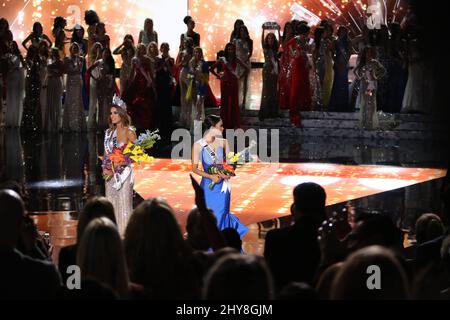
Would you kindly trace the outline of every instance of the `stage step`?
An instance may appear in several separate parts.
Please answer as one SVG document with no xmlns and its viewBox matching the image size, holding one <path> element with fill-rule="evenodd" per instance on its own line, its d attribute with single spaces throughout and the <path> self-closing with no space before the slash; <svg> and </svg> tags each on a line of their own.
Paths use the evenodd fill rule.
<svg viewBox="0 0 450 320">
<path fill-rule="evenodd" d="M 318 137 L 338 137 L 353 138 L 376 139 L 401 139 L 424 140 L 443 140 L 448 139 L 448 130 L 446 125 L 431 116 L 426 115 L 404 114 L 395 114 L 379 113 L 380 130 L 361 130 L 359 127 L 359 116 L 358 112 L 350 113 L 316 112 L 301 112 L 302 128 L 293 127 L 289 120 L 289 116 L 287 111 L 283 111 L 278 118 L 261 121 L 257 118 L 258 111 L 250 110 L 245 112 L 242 118 L 242 124 L 245 129 L 253 128 L 256 129 L 280 129 L 280 135 Z"/>
</svg>

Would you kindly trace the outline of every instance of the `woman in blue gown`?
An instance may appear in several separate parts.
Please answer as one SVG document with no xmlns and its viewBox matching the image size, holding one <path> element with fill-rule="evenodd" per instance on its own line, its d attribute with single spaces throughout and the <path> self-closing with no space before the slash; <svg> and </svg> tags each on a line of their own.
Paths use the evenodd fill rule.
<svg viewBox="0 0 450 320">
<path fill-rule="evenodd" d="M 200 185 L 204 191 L 206 204 L 208 208 L 213 210 L 217 220 L 217 225 L 220 230 L 227 228 L 235 228 L 241 237 L 248 232 L 248 228 L 241 223 L 238 218 L 231 214 L 230 209 L 230 202 L 231 192 L 228 176 L 221 174 L 209 174 L 208 169 L 215 163 L 223 163 L 225 160 L 225 156 L 228 152 L 228 144 L 226 140 L 222 138 L 223 123 L 219 116 L 211 115 L 206 117 L 204 124 L 206 131 L 202 139 L 194 143 L 192 155 L 192 171 L 202 177 Z M 203 170 L 198 167 L 201 160 Z M 211 182 L 215 182 L 211 189 L 209 186 Z"/>
</svg>

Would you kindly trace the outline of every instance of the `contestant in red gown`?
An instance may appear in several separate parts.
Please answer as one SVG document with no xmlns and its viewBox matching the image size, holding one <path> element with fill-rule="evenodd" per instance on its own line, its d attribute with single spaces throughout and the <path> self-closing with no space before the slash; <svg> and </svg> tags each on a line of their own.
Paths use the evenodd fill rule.
<svg viewBox="0 0 450 320">
<path fill-rule="evenodd" d="M 131 85 L 129 87 L 124 93 L 123 99 L 127 104 L 127 110 L 131 118 L 137 129 L 153 129 L 154 124 L 155 95 L 153 73 L 151 69 L 152 65 L 150 60 L 146 55 L 146 49 L 145 45 L 141 44 L 137 48 L 137 56 L 132 59 L 132 63 L 133 69 Z"/>
<path fill-rule="evenodd" d="M 291 22 L 287 22 L 285 25 L 281 42 L 281 47 L 280 68 L 278 82 L 278 88 L 279 109 L 289 109 L 289 100 L 291 79 L 290 62 L 290 57 L 289 52 L 287 46 L 288 42 L 294 37 L 294 34 Z"/>
<path fill-rule="evenodd" d="M 220 58 L 210 69 L 213 74 L 220 79 L 221 95 L 221 99 L 220 116 L 223 122 L 225 129 L 233 129 L 240 128 L 240 123 L 239 92 L 239 79 L 244 78 L 249 71 L 249 67 L 236 57 L 236 49 L 233 43 L 228 43 L 225 48 L 225 56 Z M 242 67 L 243 73 L 238 75 L 238 65 Z M 218 74 L 215 71 L 219 65 L 221 70 Z"/>
<path fill-rule="evenodd" d="M 290 118 L 293 125 L 300 126 L 301 121 L 300 116 L 300 111 L 309 111 L 311 107 L 311 95 L 309 79 L 309 65 L 307 53 L 307 35 L 309 31 L 309 26 L 302 24 L 299 27 L 299 35 L 291 39 L 286 45 L 290 58 L 291 85 L 289 89 L 289 95 L 288 104 L 290 112 Z"/>
</svg>

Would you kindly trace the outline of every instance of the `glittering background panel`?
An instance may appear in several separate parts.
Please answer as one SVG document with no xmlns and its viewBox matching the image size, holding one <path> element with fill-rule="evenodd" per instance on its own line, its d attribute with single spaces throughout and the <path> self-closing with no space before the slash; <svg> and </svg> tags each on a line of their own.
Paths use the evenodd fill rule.
<svg viewBox="0 0 450 320">
<path fill-rule="evenodd" d="M 292 189 L 301 182 L 315 182 L 323 186 L 327 193 L 327 206 L 379 193 L 396 189 L 439 178 L 445 176 L 446 170 L 437 169 L 392 167 L 388 166 L 353 166 L 317 163 L 301 163 L 297 164 L 285 163 L 272 164 L 268 163 L 250 163 L 237 170 L 237 177 L 231 179 L 231 210 L 246 225 L 288 215 L 292 199 Z M 180 224 L 184 227 L 189 210 L 194 207 L 194 193 L 190 184 L 189 174 L 191 170 L 191 162 L 186 160 L 157 159 L 153 164 L 146 165 L 144 169 L 135 171 L 135 191 L 145 199 L 153 197 L 164 197 L 175 210 Z"/>
<path fill-rule="evenodd" d="M 191 14 L 196 22 L 196 30 L 201 36 L 201 45 L 204 49 L 207 60 L 215 60 L 216 52 L 222 49 L 229 40 L 235 20 L 239 18 L 244 20 L 254 41 L 254 53 L 251 61 L 263 61 L 260 43 L 261 27 L 265 21 L 275 21 L 282 25 L 292 19 L 305 20 L 314 25 L 324 18 L 334 21 L 336 25 L 345 25 L 349 27 L 352 36 L 359 34 L 367 18 L 366 12 L 370 3 L 379 1 L 383 18 L 387 22 L 400 22 L 406 13 L 406 0 L 308 0 L 296 1 L 274 0 L 119 0 L 0 0 L 1 16 L 8 19 L 16 39 L 22 41 L 30 31 L 34 22 L 39 20 L 44 26 L 45 32 L 50 36 L 53 18 L 58 15 L 67 18 L 69 28 L 83 20 L 85 10 L 92 9 L 97 11 L 102 21 L 106 23 L 107 30 L 111 37 L 112 47 L 119 45 L 126 33 L 132 34 L 136 40 L 146 17 L 154 19 L 155 30 L 159 33 L 160 42 L 169 42 L 173 57 L 177 54 L 180 34 L 187 29 L 182 20 L 187 13 Z"/>
<path fill-rule="evenodd" d="M 84 11 L 91 9 L 96 10 L 100 18 L 106 25 L 107 31 L 111 38 L 111 46 L 115 47 L 121 43 L 124 35 L 128 33 L 132 34 L 137 43 L 139 32 L 142 28 L 146 17 L 153 18 L 155 29 L 159 35 L 159 42 L 168 42 L 172 49 L 172 55 L 177 54 L 180 34 L 185 31 L 185 26 L 182 21 L 187 12 L 187 0 L 25 0 L 0 0 L 1 16 L 7 18 L 16 39 L 21 42 L 31 30 L 34 22 L 39 21 L 43 24 L 45 33 L 52 39 L 51 32 L 53 20 L 56 16 L 64 16 L 68 22 L 67 28 L 71 28 L 77 23 L 81 24 L 86 27 L 84 21 Z"/>
</svg>

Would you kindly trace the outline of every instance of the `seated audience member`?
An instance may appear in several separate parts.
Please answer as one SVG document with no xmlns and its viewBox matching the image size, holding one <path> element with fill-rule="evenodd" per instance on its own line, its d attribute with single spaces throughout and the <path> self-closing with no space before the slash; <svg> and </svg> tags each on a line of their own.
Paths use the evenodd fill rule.
<svg viewBox="0 0 450 320">
<path fill-rule="evenodd" d="M 450 236 L 447 236 L 444 240 L 441 249 L 442 267 L 444 268 L 444 272 L 446 276 L 446 282 L 447 288 L 443 289 L 441 292 L 441 299 L 449 300 L 450 298 Z"/>
<path fill-rule="evenodd" d="M 403 249 L 403 235 L 401 230 L 396 226 L 388 215 L 375 212 L 372 212 L 357 220 L 352 230 L 342 226 L 349 223 L 344 219 L 336 219 L 332 218 L 323 223 L 319 230 L 319 236 L 322 256 L 321 267 L 324 268 L 332 264 L 340 261 L 349 254 L 359 249 L 374 245 L 380 245 L 392 249 L 395 253 L 400 254 Z M 340 239 L 337 236 L 342 229 L 351 230 Z"/>
<path fill-rule="evenodd" d="M 441 196 L 442 202 L 442 211 L 441 218 L 444 225 L 446 231 L 445 231 L 444 235 L 424 243 L 423 243 L 417 247 L 416 259 L 415 266 L 417 271 L 431 264 L 440 264 L 441 260 L 441 249 L 443 241 L 450 233 L 450 184 L 448 183 L 444 184 Z M 448 173 L 446 178 L 448 182 Z"/>
<path fill-rule="evenodd" d="M 124 245 L 130 280 L 145 287 L 154 299 L 194 299 L 199 297 L 199 290 L 200 280 L 197 276 L 195 268 L 194 256 L 192 250 L 183 239 L 181 231 L 172 209 L 165 200 L 155 198 L 144 201 L 134 210 L 128 223 L 125 233 Z"/>
<path fill-rule="evenodd" d="M 1 286 L 0 299 L 51 299 L 56 297 L 59 292 L 61 285 L 60 275 L 54 265 L 49 262 L 34 259 L 20 253 L 16 248 L 17 244 L 24 221 L 25 211 L 24 204 L 19 195 L 15 192 L 11 190 L 0 190 L 0 222 L 0 280 Z"/>
<path fill-rule="evenodd" d="M 218 260 L 209 271 L 206 276 L 202 294 L 204 300 L 265 300 L 272 299 L 273 293 L 272 278 L 266 264 L 262 258 L 253 255 L 229 254 Z"/>
<path fill-rule="evenodd" d="M 405 249 L 405 255 L 411 259 L 415 259 L 417 246 L 440 237 L 444 235 L 444 227 L 440 218 L 440 217 L 435 214 L 431 213 L 425 213 L 420 216 L 417 220 L 415 226 L 415 232 L 416 244 L 412 245 Z"/>
<path fill-rule="evenodd" d="M 226 228 L 221 231 L 221 233 L 225 241 L 227 246 L 232 248 L 238 250 L 238 252 L 242 252 L 242 241 L 239 234 L 236 229 L 232 228 Z"/>
<path fill-rule="evenodd" d="M 127 299 L 131 297 L 130 287 L 124 252 L 120 235 L 115 224 L 108 218 L 103 217 L 94 219 L 88 224 L 78 245 L 77 256 L 77 264 L 81 270 L 82 278 L 89 277 L 97 280 L 113 289 L 121 299 Z"/>
<path fill-rule="evenodd" d="M 186 240 L 189 246 L 194 250 L 204 251 L 208 251 L 211 247 L 211 245 L 208 239 L 207 231 L 199 210 L 197 208 L 193 208 L 188 215 L 186 224 L 187 238 Z M 214 214 L 212 214 L 212 210 L 209 210 L 214 220 L 216 219 Z"/>
<path fill-rule="evenodd" d="M 105 217 L 111 220 L 116 225 L 116 219 L 114 213 L 114 209 L 110 201 L 104 197 L 93 197 L 88 200 L 79 217 L 77 228 L 77 243 L 73 245 L 67 246 L 62 248 L 59 254 L 59 259 L 58 264 L 59 270 L 63 278 L 64 284 L 68 276 L 67 271 L 67 267 L 71 265 L 75 265 L 76 262 L 78 243 L 81 239 L 86 228 L 89 223 L 96 218 Z"/>
<path fill-rule="evenodd" d="M 320 250 L 317 238 L 318 234 L 317 231 L 322 221 L 326 218 L 325 211 L 325 206 L 326 194 L 324 189 L 316 183 L 304 183 L 297 186 L 293 192 L 294 200 L 294 204 L 291 211 L 295 223 L 287 228 L 271 230 L 266 234 L 264 255 L 271 271 L 274 277 L 276 289 L 280 289 L 290 282 L 305 282 L 311 285 L 315 276 L 320 260 Z"/>
<path fill-rule="evenodd" d="M 378 246 L 370 246 L 359 250 L 350 255 L 346 260 L 336 275 L 332 285 L 331 296 L 331 300 L 341 300 L 345 299 L 352 300 L 400 300 L 407 299 L 409 296 L 407 276 L 396 256 L 391 250 Z M 368 274 L 369 266 L 376 266 L 380 269 L 375 269 Z"/>
<path fill-rule="evenodd" d="M 301 283 L 293 282 L 284 287 L 280 292 L 277 297 L 277 299 L 282 300 L 318 300 L 318 296 L 315 290 L 309 285 L 305 283 Z"/>
<path fill-rule="evenodd" d="M 320 300 L 329 300 L 330 298 L 330 294 L 333 282 L 337 273 L 338 273 L 342 266 L 343 262 L 339 262 L 332 265 L 327 268 L 320 276 L 317 283 L 316 287 L 316 291 Z"/>
</svg>

